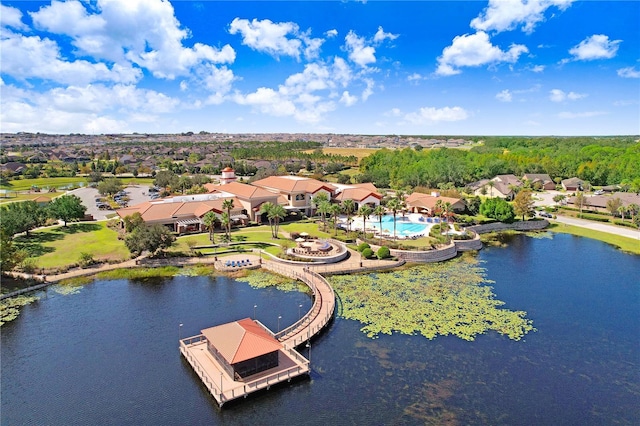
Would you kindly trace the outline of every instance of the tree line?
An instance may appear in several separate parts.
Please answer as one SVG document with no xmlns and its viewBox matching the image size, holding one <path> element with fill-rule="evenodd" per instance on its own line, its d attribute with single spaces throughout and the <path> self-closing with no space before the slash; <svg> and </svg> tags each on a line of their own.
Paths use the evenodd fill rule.
<svg viewBox="0 0 640 426">
<path fill-rule="evenodd" d="M 633 191 L 640 191 L 640 142 L 630 137 L 612 137 L 608 138 L 488 138 L 484 143 L 469 150 L 441 148 L 429 150 L 416 150 L 409 148 L 398 150 L 382 149 L 360 161 L 360 174 L 354 177 L 360 182 L 373 182 L 380 187 L 436 187 L 440 184 L 451 182 L 458 188 L 479 180 L 491 178 L 499 174 L 513 174 L 519 177 L 526 173 L 545 173 L 558 180 L 575 176 L 596 186 L 619 184 L 626 185 Z"/>
</svg>

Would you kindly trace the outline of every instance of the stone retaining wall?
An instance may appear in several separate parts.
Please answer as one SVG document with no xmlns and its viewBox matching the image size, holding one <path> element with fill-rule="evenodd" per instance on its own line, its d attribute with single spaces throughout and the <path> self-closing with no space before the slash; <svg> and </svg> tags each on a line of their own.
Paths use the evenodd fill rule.
<svg viewBox="0 0 640 426">
<path fill-rule="evenodd" d="M 395 249 L 390 249 L 391 256 L 410 262 L 433 263 L 448 260 L 456 256 L 457 252 L 456 245 L 452 243 L 444 247 L 432 250 L 424 251 L 401 250 Z M 370 245 L 371 249 L 376 253 L 380 246 L 374 245 Z"/>
<path fill-rule="evenodd" d="M 545 219 L 543 220 L 534 220 L 514 222 L 510 224 L 498 222 L 488 224 L 476 225 L 468 227 L 467 229 L 472 230 L 478 234 L 503 231 L 507 230 L 526 231 L 542 230 L 549 226 L 549 222 Z"/>
</svg>

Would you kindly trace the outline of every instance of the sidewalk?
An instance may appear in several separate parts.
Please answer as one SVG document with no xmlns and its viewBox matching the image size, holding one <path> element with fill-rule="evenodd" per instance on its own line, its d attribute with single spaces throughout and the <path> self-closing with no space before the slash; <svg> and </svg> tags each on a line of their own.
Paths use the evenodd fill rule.
<svg viewBox="0 0 640 426">
<path fill-rule="evenodd" d="M 558 215 L 555 219 L 549 219 L 554 222 L 576 226 L 598 231 L 635 239 L 640 240 L 640 230 L 636 230 L 629 228 L 621 227 L 593 221 Z"/>
</svg>

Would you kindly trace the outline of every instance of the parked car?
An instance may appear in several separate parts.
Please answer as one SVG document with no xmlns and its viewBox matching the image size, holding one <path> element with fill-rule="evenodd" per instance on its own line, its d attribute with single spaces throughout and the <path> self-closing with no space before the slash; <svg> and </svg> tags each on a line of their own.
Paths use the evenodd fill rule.
<svg viewBox="0 0 640 426">
<path fill-rule="evenodd" d="M 539 213 L 539 216 L 547 218 L 551 218 L 553 217 L 552 214 L 551 214 L 547 212 L 544 211 Z"/>
</svg>

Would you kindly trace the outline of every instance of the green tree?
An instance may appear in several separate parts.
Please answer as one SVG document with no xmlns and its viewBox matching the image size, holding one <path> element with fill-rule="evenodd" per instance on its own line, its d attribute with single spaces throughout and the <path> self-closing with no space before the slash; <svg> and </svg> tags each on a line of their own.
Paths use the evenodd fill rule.
<svg viewBox="0 0 640 426">
<path fill-rule="evenodd" d="M 125 238 L 125 245 L 131 253 L 137 256 L 141 255 L 145 251 L 151 252 L 152 257 L 161 251 L 170 247 L 175 240 L 175 236 L 173 234 L 166 226 L 158 224 L 149 226 L 143 226 L 136 229 Z"/>
<path fill-rule="evenodd" d="M 481 205 L 480 209 L 480 213 L 485 216 L 491 218 L 495 219 L 501 222 L 509 223 L 513 221 L 515 214 L 512 205 L 505 200 L 500 198 L 489 198 L 484 201 Z"/>
<path fill-rule="evenodd" d="M 29 231 L 44 224 L 47 216 L 46 210 L 34 201 L 24 201 L 18 202 L 10 203 L 2 207 L 0 211 L 0 227 L 6 234 L 11 236 L 24 231 L 29 236 Z"/>
<path fill-rule="evenodd" d="M 515 215 L 521 215 L 524 222 L 525 216 L 529 215 L 533 215 L 535 202 L 534 202 L 532 194 L 529 190 L 521 190 L 516 196 L 513 203 Z"/>
<path fill-rule="evenodd" d="M 393 230 L 394 240 L 396 237 L 396 231 L 397 227 L 396 224 L 396 220 L 397 212 L 401 210 L 403 206 L 401 200 L 398 198 L 392 198 L 392 199 L 388 201 L 386 207 L 390 210 L 392 211 L 393 217 Z"/>
<path fill-rule="evenodd" d="M 234 204 L 233 199 L 225 199 L 222 204 L 222 208 L 225 209 L 227 214 L 229 218 L 226 228 L 227 235 L 230 242 L 231 222 L 231 210 L 234 208 Z"/>
<path fill-rule="evenodd" d="M 358 213 L 363 219 L 363 235 L 366 236 L 366 222 L 368 218 L 373 212 L 373 208 L 366 204 L 363 205 L 359 207 Z"/>
<path fill-rule="evenodd" d="M 270 211 L 268 215 L 272 217 L 274 225 L 274 238 L 278 238 L 279 228 L 280 221 L 286 217 L 286 211 L 282 205 L 276 204 Z"/>
<path fill-rule="evenodd" d="M 373 214 L 378 218 L 379 224 L 379 231 L 381 234 L 382 230 L 382 220 L 385 215 L 386 211 L 384 206 L 380 205 L 378 205 L 373 209 Z"/>
<path fill-rule="evenodd" d="M 560 204 L 564 199 L 565 201 L 566 196 L 562 194 L 558 194 L 553 197 L 553 201 L 557 204 Z"/>
<path fill-rule="evenodd" d="M 345 199 L 347 200 L 342 201 L 341 206 L 342 211 L 345 213 L 347 220 L 347 228 L 350 233 L 350 231 L 351 219 L 355 210 L 355 205 L 354 201 L 350 199 Z"/>
<path fill-rule="evenodd" d="M 217 218 L 216 214 L 212 211 L 209 211 L 204 215 L 202 219 L 203 223 L 208 231 L 209 231 L 209 238 L 212 244 L 215 244 L 214 229 Z"/>
<path fill-rule="evenodd" d="M 622 205 L 622 201 L 617 197 L 607 201 L 607 209 L 608 209 L 612 216 L 615 216 L 619 211 L 619 209 Z"/>
<path fill-rule="evenodd" d="M 85 214 L 86 208 L 82 203 L 81 199 L 74 195 L 63 195 L 52 200 L 47 207 L 50 218 L 59 219 L 64 222 L 64 227 L 66 227 L 68 221 L 82 219 Z"/>
<path fill-rule="evenodd" d="M 26 252 L 18 249 L 13 242 L 12 236 L 0 229 L 0 271 L 4 273 L 11 270 L 22 262 L 26 257 Z"/>
<path fill-rule="evenodd" d="M 123 186 L 121 181 L 117 178 L 109 178 L 100 182 L 97 187 L 98 191 L 101 195 L 110 195 L 112 196 L 122 190 Z"/>
<path fill-rule="evenodd" d="M 136 229 L 140 227 L 146 225 L 142 216 L 138 211 L 132 214 L 124 217 L 123 220 L 126 233 L 131 233 Z"/>
<path fill-rule="evenodd" d="M 471 197 L 466 200 L 466 203 L 467 209 L 471 215 L 477 215 L 479 212 L 482 201 L 479 196 L 474 196 L 476 197 Z"/>
<path fill-rule="evenodd" d="M 582 214 L 583 207 L 586 203 L 586 197 L 583 192 L 579 191 L 575 194 L 574 201 L 574 205 L 575 205 L 579 206 L 580 214 Z"/>
<path fill-rule="evenodd" d="M 227 242 L 230 242 L 231 240 L 230 232 L 231 220 L 229 213 L 225 212 L 223 212 L 221 216 L 221 223 L 225 230 L 225 238 Z"/>
<path fill-rule="evenodd" d="M 153 184 L 166 190 L 178 188 L 179 177 L 173 172 L 169 170 L 164 170 L 157 173 Z"/>
<path fill-rule="evenodd" d="M 321 216 L 321 220 L 323 225 L 323 229 L 326 228 L 326 220 L 327 214 L 330 214 L 331 210 L 331 206 L 332 204 L 328 201 L 323 201 L 321 202 L 320 202 L 317 209 Z"/>
<path fill-rule="evenodd" d="M 338 204 L 331 204 L 329 213 L 331 214 L 331 220 L 333 224 L 334 230 L 335 235 L 337 235 L 337 225 L 339 214 L 340 214 L 342 210 L 340 205 Z"/>
<path fill-rule="evenodd" d="M 269 223 L 272 235 L 272 238 L 276 238 L 274 231 L 273 224 L 273 217 L 271 213 L 275 206 L 273 203 L 269 202 L 264 202 L 260 207 L 260 214 L 262 215 L 266 215 Z"/>
</svg>

